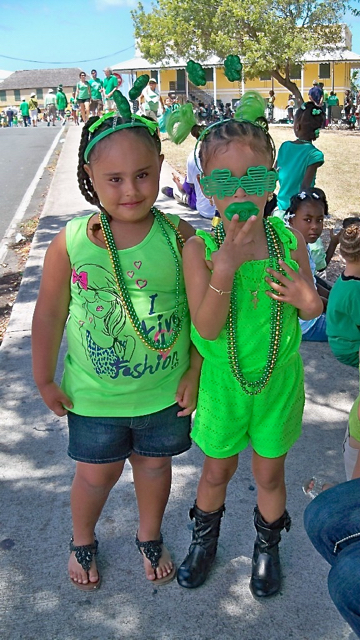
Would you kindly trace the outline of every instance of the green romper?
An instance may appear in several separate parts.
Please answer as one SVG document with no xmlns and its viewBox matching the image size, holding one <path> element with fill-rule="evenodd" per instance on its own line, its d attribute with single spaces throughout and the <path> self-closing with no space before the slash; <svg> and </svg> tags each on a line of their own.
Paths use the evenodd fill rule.
<svg viewBox="0 0 360 640">
<path fill-rule="evenodd" d="M 255 452 L 264 457 L 273 458 L 284 455 L 300 436 L 304 401 L 304 381 L 302 360 L 298 351 L 301 341 L 301 331 L 298 320 L 298 309 L 284 302 L 283 326 L 277 362 L 267 385 L 259 394 L 252 396 L 246 394 L 232 374 L 228 357 L 226 327 L 222 329 L 218 337 L 214 341 L 203 339 L 192 324 L 191 339 L 204 359 L 201 374 L 197 409 L 191 437 L 208 457 L 225 458 L 235 455 L 245 448 L 250 440 Z M 258 380 L 266 364 L 270 339 L 270 312 L 271 298 L 264 293 L 271 289 L 265 280 L 266 270 L 269 266 L 269 259 L 245 262 L 236 273 L 234 281 L 238 289 L 237 329 L 236 333 L 240 367 L 247 380 Z M 271 218 L 270 222 L 276 231 L 283 247 L 285 263 L 296 271 L 300 268 L 291 257 L 291 250 L 297 249 L 297 239 L 279 218 Z M 198 229 L 197 234 L 204 240 L 206 260 L 211 260 L 212 252 L 217 250 L 215 238 L 209 233 Z M 253 292 L 257 290 L 258 303 L 254 302 Z"/>
</svg>

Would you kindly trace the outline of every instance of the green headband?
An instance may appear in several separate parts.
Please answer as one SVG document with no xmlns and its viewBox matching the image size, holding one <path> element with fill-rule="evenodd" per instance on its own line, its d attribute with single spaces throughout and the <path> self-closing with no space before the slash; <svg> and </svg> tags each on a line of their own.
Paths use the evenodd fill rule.
<svg viewBox="0 0 360 640">
<path fill-rule="evenodd" d="M 93 133 L 106 121 L 111 118 L 113 118 L 113 126 L 106 129 L 90 140 L 85 150 L 84 155 L 85 164 L 87 163 L 90 152 L 95 145 L 103 138 L 117 131 L 128 128 L 140 127 L 147 128 L 150 134 L 154 135 L 158 127 L 158 123 L 156 122 L 135 114 L 131 116 L 131 120 L 128 122 L 124 122 L 118 125 L 116 123 L 119 115 L 116 111 L 112 111 L 105 114 L 92 124 L 88 129 L 89 133 Z"/>
</svg>

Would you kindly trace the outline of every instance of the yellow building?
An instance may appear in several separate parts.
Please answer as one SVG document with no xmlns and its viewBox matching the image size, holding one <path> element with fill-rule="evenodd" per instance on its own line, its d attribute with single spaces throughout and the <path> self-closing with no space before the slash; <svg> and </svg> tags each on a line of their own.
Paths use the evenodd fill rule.
<svg viewBox="0 0 360 640">
<path fill-rule="evenodd" d="M 246 61 L 243 66 L 244 75 L 241 82 L 229 82 L 225 76 L 222 61 L 215 56 L 202 63 L 206 73 L 207 81 L 205 87 L 196 87 L 189 82 L 185 69 L 186 61 L 152 64 L 138 55 L 131 59 L 111 66 L 113 70 L 122 74 L 129 74 L 130 86 L 138 76 L 144 73 L 156 78 L 161 95 L 165 97 L 169 91 L 175 91 L 178 97 L 183 101 L 189 99 L 196 103 L 199 99 L 206 103 L 219 101 L 235 103 L 246 90 L 251 89 L 256 90 L 267 98 L 270 89 L 274 90 L 276 98 L 275 105 L 277 109 L 286 109 L 289 94 L 289 90 L 271 77 L 270 72 L 252 80 L 246 78 Z M 310 53 L 305 56 L 302 63 L 293 68 L 291 78 L 298 86 L 305 101 L 314 80 L 322 82 L 326 92 L 334 91 L 339 99 L 339 104 L 343 106 L 344 94 L 345 90 L 350 88 L 350 81 L 351 69 L 360 68 L 360 55 L 351 51 L 351 32 L 347 26 L 343 24 L 343 36 L 341 46 L 334 47 L 332 51 Z"/>
</svg>

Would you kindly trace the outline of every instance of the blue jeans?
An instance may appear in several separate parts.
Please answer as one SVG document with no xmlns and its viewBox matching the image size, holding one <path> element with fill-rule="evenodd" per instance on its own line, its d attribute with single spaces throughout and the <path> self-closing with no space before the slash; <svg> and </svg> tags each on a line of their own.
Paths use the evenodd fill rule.
<svg viewBox="0 0 360 640">
<path fill-rule="evenodd" d="M 304 523 L 306 531 L 315 548 L 331 566 L 328 578 L 328 587 L 330 596 L 339 612 L 360 639 L 360 477 L 338 485 L 319 494 L 306 508 L 304 516 Z"/>
<path fill-rule="evenodd" d="M 302 341 L 314 341 L 325 342 L 329 340 L 326 333 L 326 316 L 323 312 L 316 320 L 314 324 L 307 332 L 302 335 Z"/>
</svg>

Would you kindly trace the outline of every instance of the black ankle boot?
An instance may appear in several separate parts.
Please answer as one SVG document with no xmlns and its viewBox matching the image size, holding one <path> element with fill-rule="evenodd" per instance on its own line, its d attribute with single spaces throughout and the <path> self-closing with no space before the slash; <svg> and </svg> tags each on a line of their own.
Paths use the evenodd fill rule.
<svg viewBox="0 0 360 640">
<path fill-rule="evenodd" d="M 177 578 L 178 583 L 183 587 L 188 588 L 195 588 L 201 586 L 205 580 L 213 563 L 216 553 L 221 519 L 225 509 L 224 505 L 216 511 L 212 512 L 205 512 L 196 507 L 196 501 L 189 513 L 190 518 L 195 520 L 191 543 L 188 554 L 183 562 L 178 569 Z"/>
<path fill-rule="evenodd" d="M 281 539 L 280 533 L 284 528 L 289 531 L 291 524 L 291 520 L 287 511 L 277 520 L 270 524 L 266 523 L 262 518 L 257 505 L 254 510 L 254 524 L 257 531 L 257 536 L 255 541 L 252 562 L 252 573 L 250 583 L 250 588 L 253 595 L 257 597 L 265 597 L 275 595 L 279 590 L 281 586 L 281 572 L 278 545 Z"/>
</svg>

